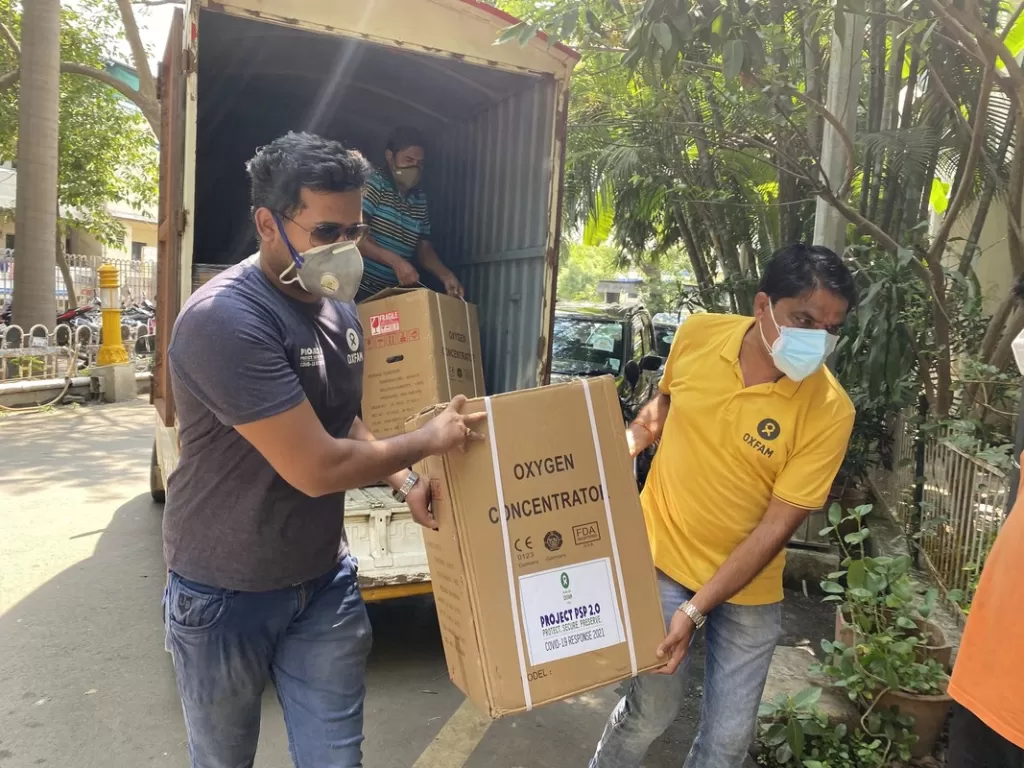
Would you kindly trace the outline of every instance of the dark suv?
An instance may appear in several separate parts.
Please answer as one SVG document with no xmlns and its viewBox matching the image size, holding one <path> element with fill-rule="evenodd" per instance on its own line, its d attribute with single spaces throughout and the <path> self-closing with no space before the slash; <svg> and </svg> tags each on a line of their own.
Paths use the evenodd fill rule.
<svg viewBox="0 0 1024 768">
<path fill-rule="evenodd" d="M 568 303 L 559 303 L 556 307 L 552 343 L 552 361 L 551 382 L 555 383 L 585 376 L 612 375 L 617 379 L 620 402 L 626 423 L 631 422 L 654 393 L 663 359 L 657 352 L 650 313 L 643 306 L 599 305 Z M 653 453 L 653 448 L 638 459 L 637 473 L 641 486 L 646 476 Z"/>
</svg>

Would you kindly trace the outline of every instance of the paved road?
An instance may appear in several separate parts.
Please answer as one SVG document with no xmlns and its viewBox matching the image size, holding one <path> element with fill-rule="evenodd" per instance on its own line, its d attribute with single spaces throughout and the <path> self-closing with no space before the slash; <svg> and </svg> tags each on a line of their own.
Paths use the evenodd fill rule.
<svg viewBox="0 0 1024 768">
<path fill-rule="evenodd" d="M 38 415 L 0 417 L 0 768 L 71 766 L 78 768 L 186 767 L 188 763 L 182 719 L 169 655 L 163 651 L 159 601 L 163 585 L 159 507 L 148 498 L 148 471 L 153 419 L 151 408 L 141 402 L 112 406 L 98 406 Z M 376 642 L 369 669 L 365 753 L 365 768 L 561 768 L 585 766 L 616 696 L 613 690 L 600 691 L 526 715 L 488 724 L 475 714 L 448 680 L 434 612 L 429 598 L 370 606 Z M 678 720 L 650 752 L 647 768 L 679 768 L 692 737 L 701 691 L 694 685 Z M 257 768 L 288 768 L 290 764 L 280 710 L 272 692 L 267 692 Z M 792 595 L 787 601 L 787 645 L 812 635 L 827 621 L 814 602 Z"/>
</svg>

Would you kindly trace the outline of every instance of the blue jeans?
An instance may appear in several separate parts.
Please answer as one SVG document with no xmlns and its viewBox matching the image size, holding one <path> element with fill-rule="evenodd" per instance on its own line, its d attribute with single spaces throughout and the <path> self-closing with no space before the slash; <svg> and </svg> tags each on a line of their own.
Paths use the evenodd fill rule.
<svg viewBox="0 0 1024 768">
<path fill-rule="evenodd" d="M 371 645 L 371 627 L 357 583 L 354 561 L 347 557 L 325 576 L 288 588 L 265 592 L 238 592 L 191 582 L 172 572 L 164 596 L 168 648 L 172 652 L 193 768 L 252 768 L 260 729 L 261 697 L 268 681 L 273 681 L 284 714 L 292 759 L 297 768 L 360 768 L 366 663 Z"/>
<path fill-rule="evenodd" d="M 704 690 L 698 731 L 683 768 L 741 768 L 755 732 L 757 713 L 775 646 L 781 634 L 781 604 L 742 606 L 725 603 L 711 612 L 705 624 L 706 654 Z M 674 675 L 645 675 L 631 680 L 625 695 L 613 711 L 589 768 L 636 768 L 654 740 L 661 735 L 677 716 L 683 697 L 686 673 L 691 659 L 689 652 Z M 658 572 L 661 601 L 667 627 L 681 602 L 693 598 L 693 592 Z"/>
</svg>

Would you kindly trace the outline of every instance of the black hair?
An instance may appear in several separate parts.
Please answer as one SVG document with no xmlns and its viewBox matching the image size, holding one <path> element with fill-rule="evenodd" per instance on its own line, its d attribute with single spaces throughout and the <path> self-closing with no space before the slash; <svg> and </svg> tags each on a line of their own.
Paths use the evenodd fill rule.
<svg viewBox="0 0 1024 768">
<path fill-rule="evenodd" d="M 372 171 L 370 164 L 358 151 L 349 149 L 339 142 L 308 133 L 289 132 L 257 150 L 256 154 L 246 165 L 251 181 L 252 210 L 262 207 L 291 216 L 301 207 L 300 192 L 304 188 L 320 192 L 344 192 L 363 189 Z"/>
<path fill-rule="evenodd" d="M 392 131 L 388 137 L 387 142 L 386 149 L 393 153 L 397 153 L 410 147 L 416 147 L 425 148 L 425 144 L 423 136 L 419 130 L 415 128 L 407 126 L 399 126 Z"/>
<path fill-rule="evenodd" d="M 794 243 L 777 250 L 768 261 L 763 270 L 759 291 L 767 294 L 773 305 L 780 299 L 803 296 L 817 289 L 824 289 L 845 300 L 848 305 L 848 311 L 855 308 L 858 298 L 853 275 L 842 259 L 827 247 L 802 243 Z"/>
</svg>

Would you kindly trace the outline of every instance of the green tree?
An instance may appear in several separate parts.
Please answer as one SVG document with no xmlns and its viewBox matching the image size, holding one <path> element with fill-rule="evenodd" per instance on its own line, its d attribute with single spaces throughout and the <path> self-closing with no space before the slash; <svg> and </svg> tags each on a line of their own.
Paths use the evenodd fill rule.
<svg viewBox="0 0 1024 768">
<path fill-rule="evenodd" d="M 957 361 L 981 321 L 980 362 L 1001 370 L 1010 359 L 1010 343 L 1024 322 L 1010 294 L 990 319 L 961 313 L 976 302 L 971 266 L 977 255 L 977 239 L 993 196 L 1007 201 L 1007 240 L 1015 274 L 1024 273 L 1021 203 L 1024 198 L 1024 153 L 1011 150 L 1024 132 L 1024 72 L 1015 58 L 1024 43 L 1024 15 L 993 0 L 967 6 L 940 0 L 841 2 L 836 6 L 823 0 L 755 3 L 711 0 L 552 0 L 524 9 L 526 19 L 502 35 L 510 43 L 527 41 L 540 31 L 572 43 L 595 61 L 614 57 L 628 72 L 627 87 L 620 89 L 621 72 L 606 79 L 607 64 L 596 65 L 599 87 L 588 86 L 586 58 L 581 66 L 583 90 L 608 93 L 607 104 L 575 112 L 569 159 L 580 167 L 581 208 L 566 207 L 573 215 L 602 221 L 601 206 L 613 205 L 616 240 L 632 240 L 634 249 L 657 250 L 679 241 L 686 249 L 702 287 L 718 274 L 732 286 L 735 308 L 745 310 L 760 257 L 774 246 L 807 235 L 812 199 L 821 198 L 847 219 L 861 284 L 869 296 L 879 271 L 906 273 L 908 295 L 921 296 L 922 324 L 912 328 L 905 346 L 914 352 L 880 374 L 893 387 L 912 369 L 935 414 L 973 408 L 981 392 L 968 386 L 959 402 L 953 398 Z M 863 54 L 867 66 L 859 101 L 857 143 L 826 107 L 825 75 L 833 31 L 839 32 L 853 10 L 869 19 Z M 845 168 L 838 178 L 826 178 L 820 167 L 822 125 L 834 126 L 842 142 Z M 952 237 L 954 224 L 964 216 L 974 216 L 967 240 Z M 588 154 L 571 151 L 583 140 L 593 142 Z M 872 329 L 874 320 L 866 315 L 856 327 Z M 878 302 L 868 302 L 864 315 L 879 308 Z"/>
<path fill-rule="evenodd" d="M 558 292 L 558 301 L 575 301 L 596 302 L 600 298 L 597 292 L 597 285 L 600 280 L 612 276 L 618 263 L 618 255 L 615 247 L 574 243 L 567 243 L 562 246 L 559 263 Z"/>
<path fill-rule="evenodd" d="M 50 215 L 59 207 L 58 232 L 65 232 L 72 227 L 89 232 L 108 245 L 123 242 L 124 228 L 108 214 L 108 203 L 121 203 L 139 211 L 156 203 L 158 162 L 155 139 L 149 122 L 134 100 L 127 100 L 122 88 L 114 89 L 104 79 L 66 71 L 60 76 L 60 94 L 57 189 Z M 123 24 L 117 7 L 99 0 L 81 3 L 77 10 L 65 9 L 61 12 L 60 56 L 63 61 L 72 61 L 84 70 L 102 71 L 103 64 L 115 55 Z M 0 90 L 0 160 L 17 160 L 19 96 L 25 85 L 14 79 L 6 90 Z M 46 296 L 47 311 L 39 314 L 52 324 L 52 259 L 42 258 L 33 249 L 47 247 L 22 236 L 19 228 L 19 255 L 24 257 L 16 276 L 43 261 L 39 283 Z M 13 0 L 0 0 L 0 23 L 9 34 L 6 47 L 0 44 L 0 65 L 9 72 L 16 72 L 21 17 Z M 68 285 L 73 286 L 61 249 L 65 238 L 58 233 L 51 242 Z M 36 305 L 40 298 L 15 302 L 15 307 Z M 38 181 L 26 174 L 26 185 Z"/>
</svg>

